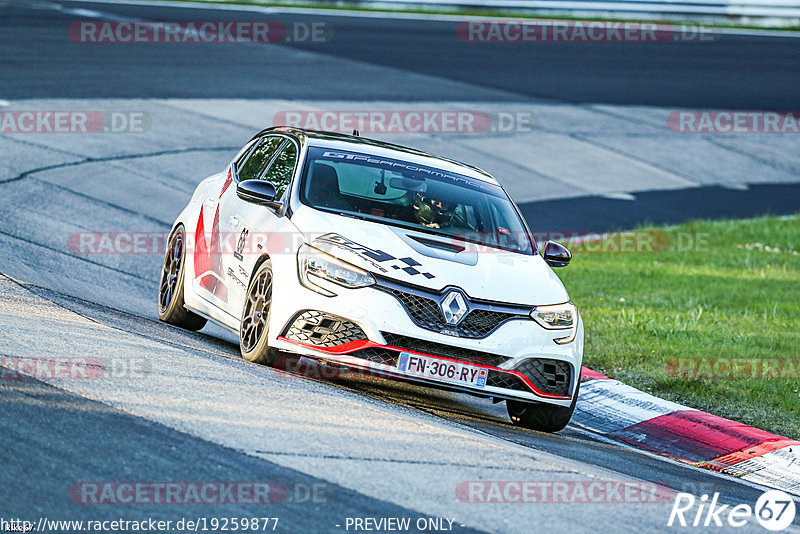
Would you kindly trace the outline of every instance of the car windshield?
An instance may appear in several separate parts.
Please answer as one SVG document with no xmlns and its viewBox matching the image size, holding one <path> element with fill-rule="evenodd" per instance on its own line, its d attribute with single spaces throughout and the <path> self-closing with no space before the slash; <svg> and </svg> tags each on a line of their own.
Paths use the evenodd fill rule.
<svg viewBox="0 0 800 534">
<path fill-rule="evenodd" d="M 393 159 L 347 151 L 310 147 L 304 168 L 300 192 L 301 202 L 319 209 L 471 242 L 523 254 L 532 254 L 532 244 L 521 218 L 505 192 L 500 186 L 452 172 Z"/>
</svg>

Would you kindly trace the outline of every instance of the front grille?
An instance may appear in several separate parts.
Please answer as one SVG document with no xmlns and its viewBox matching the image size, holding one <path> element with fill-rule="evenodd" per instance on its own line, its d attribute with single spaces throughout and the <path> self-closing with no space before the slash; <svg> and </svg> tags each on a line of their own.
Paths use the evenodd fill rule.
<svg viewBox="0 0 800 534">
<path fill-rule="evenodd" d="M 356 324 L 341 317 L 318 311 L 306 311 L 299 314 L 291 323 L 284 335 L 288 339 L 320 347 L 335 347 L 353 341 L 367 339 L 362 329 Z"/>
<path fill-rule="evenodd" d="M 477 339 L 486 337 L 503 323 L 512 319 L 530 319 L 528 315 L 490 310 L 481 308 L 471 309 L 457 326 L 449 325 L 445 322 L 441 312 L 438 300 L 390 287 L 384 289 L 393 295 L 400 301 L 415 324 L 425 329 L 437 332 L 445 330 L 457 333 L 459 337 Z"/>
<path fill-rule="evenodd" d="M 524 361 L 514 369 L 525 375 L 540 391 L 551 394 L 568 396 L 571 376 L 571 365 L 565 361 L 549 359 L 530 358 Z"/>
<path fill-rule="evenodd" d="M 480 365 L 498 366 L 510 358 L 504 356 L 471 349 L 466 349 L 397 334 L 382 332 L 387 344 L 400 348 L 416 352 L 428 354 L 435 356 L 459 360 Z"/>
<path fill-rule="evenodd" d="M 438 331 L 446 327 L 437 301 L 395 289 L 388 290 L 403 304 L 412 319 L 417 325 L 430 330 Z"/>
<path fill-rule="evenodd" d="M 526 319 L 530 317 L 522 316 L 516 314 L 479 309 L 475 309 L 470 311 L 458 326 L 458 331 L 463 332 L 462 337 L 477 338 L 484 338 L 501 324 L 508 320 L 516 318 L 521 319 Z"/>
</svg>

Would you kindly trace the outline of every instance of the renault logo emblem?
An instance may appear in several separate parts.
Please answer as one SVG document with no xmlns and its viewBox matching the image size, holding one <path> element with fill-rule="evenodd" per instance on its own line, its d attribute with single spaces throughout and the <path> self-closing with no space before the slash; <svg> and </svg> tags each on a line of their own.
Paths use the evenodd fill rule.
<svg viewBox="0 0 800 534">
<path fill-rule="evenodd" d="M 442 300 L 440 306 L 445 322 L 449 325 L 457 325 L 463 318 L 469 310 L 466 300 L 461 292 L 452 289 Z"/>
</svg>

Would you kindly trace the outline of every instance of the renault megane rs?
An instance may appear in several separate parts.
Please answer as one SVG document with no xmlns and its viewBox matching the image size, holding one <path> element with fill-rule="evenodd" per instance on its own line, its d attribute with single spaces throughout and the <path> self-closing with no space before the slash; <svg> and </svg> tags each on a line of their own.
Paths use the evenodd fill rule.
<svg viewBox="0 0 800 534">
<path fill-rule="evenodd" d="M 418 383 L 460 391 L 505 402 L 514 424 L 543 431 L 560 431 L 570 420 L 578 394 L 583 347 L 582 319 L 552 267 L 565 267 L 572 257 L 567 249 L 552 241 L 539 248 L 514 203 L 495 179 L 477 168 L 403 147 L 354 136 L 272 127 L 259 133 L 239 152 L 224 171 L 202 180 L 170 233 L 159 285 L 158 310 L 160 320 L 195 331 L 211 320 L 239 334 L 241 354 L 248 361 L 272 364 L 280 350 Z"/>
</svg>

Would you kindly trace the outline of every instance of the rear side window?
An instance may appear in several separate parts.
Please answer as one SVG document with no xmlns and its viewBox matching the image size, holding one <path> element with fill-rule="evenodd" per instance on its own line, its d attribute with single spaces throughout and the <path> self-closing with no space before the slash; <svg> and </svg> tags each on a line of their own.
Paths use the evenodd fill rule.
<svg viewBox="0 0 800 534">
<path fill-rule="evenodd" d="M 263 180 L 273 183 L 276 189 L 276 199 L 280 197 L 286 189 L 292 178 L 297 160 L 297 146 L 292 142 L 288 142 L 275 159 Z"/>
<path fill-rule="evenodd" d="M 257 179 L 263 174 L 267 166 L 285 138 L 277 136 L 269 136 L 262 139 L 249 154 L 243 162 L 238 170 L 239 180 Z"/>
</svg>

